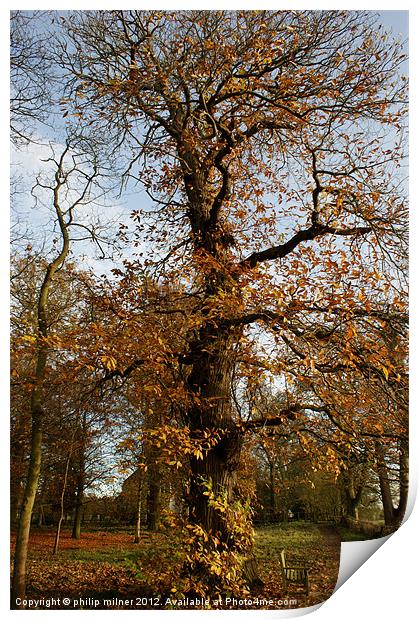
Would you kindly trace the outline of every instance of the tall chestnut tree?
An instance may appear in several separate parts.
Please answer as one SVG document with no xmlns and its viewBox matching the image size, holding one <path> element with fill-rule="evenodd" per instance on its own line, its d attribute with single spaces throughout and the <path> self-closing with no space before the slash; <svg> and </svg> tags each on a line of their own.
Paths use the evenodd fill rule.
<svg viewBox="0 0 419 620">
<path fill-rule="evenodd" d="M 190 455 L 189 517 L 192 530 L 202 534 L 199 545 L 218 543 L 231 556 L 243 550 L 244 543 L 222 506 L 234 505 L 235 481 L 246 424 L 239 421 L 231 399 L 232 376 L 239 362 L 250 362 L 256 347 L 276 374 L 287 376 L 287 358 L 294 353 L 310 370 L 327 372 L 342 356 L 353 369 L 357 353 L 352 340 L 361 322 L 382 320 L 388 311 L 403 312 L 403 293 L 399 275 L 404 265 L 405 201 L 401 191 L 402 117 L 406 96 L 401 70 L 404 59 L 402 45 L 381 31 L 372 13 L 348 11 L 85 11 L 65 17 L 60 61 L 66 73 L 68 89 L 66 108 L 87 124 L 105 126 L 129 158 L 124 179 L 139 181 L 149 198 L 133 215 L 145 257 L 142 265 L 182 284 L 189 297 L 185 346 L 172 357 L 184 381 L 183 418 L 191 439 L 213 437 L 206 450 Z M 212 588 L 226 576 L 206 565 L 202 555 L 191 555 L 190 574 L 206 575 Z M 312 342 L 328 342 L 338 328 L 343 337 L 313 354 Z M 297 402 L 276 418 L 276 424 L 299 413 Z"/>
</svg>

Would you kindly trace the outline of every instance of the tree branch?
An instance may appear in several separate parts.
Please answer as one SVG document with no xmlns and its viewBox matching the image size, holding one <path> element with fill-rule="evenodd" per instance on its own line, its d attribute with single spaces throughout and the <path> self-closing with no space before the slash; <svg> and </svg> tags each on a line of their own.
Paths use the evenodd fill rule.
<svg viewBox="0 0 419 620">
<path fill-rule="evenodd" d="M 245 430 L 249 430 L 254 429 L 265 427 L 279 426 L 283 424 L 288 421 L 296 419 L 299 411 L 303 408 L 305 408 L 298 404 L 295 404 L 280 411 L 278 415 L 266 418 L 262 418 L 258 419 L 250 420 L 246 422 L 242 422 L 241 425 Z"/>
<path fill-rule="evenodd" d="M 343 236 L 355 236 L 367 234 L 373 230 L 369 227 L 361 227 L 343 228 L 339 229 L 321 224 L 312 224 L 309 228 L 299 231 L 284 244 L 277 245 L 258 252 L 254 252 L 246 258 L 240 263 L 242 267 L 248 267 L 253 268 L 259 263 L 284 257 L 291 253 L 302 241 L 310 241 L 328 234 Z"/>
<path fill-rule="evenodd" d="M 145 359 L 139 359 L 131 363 L 126 369 L 122 371 L 118 369 L 111 371 L 107 371 L 103 377 L 102 381 L 106 381 L 116 377 L 122 378 L 126 378 L 136 369 L 141 366 L 145 363 Z"/>
</svg>

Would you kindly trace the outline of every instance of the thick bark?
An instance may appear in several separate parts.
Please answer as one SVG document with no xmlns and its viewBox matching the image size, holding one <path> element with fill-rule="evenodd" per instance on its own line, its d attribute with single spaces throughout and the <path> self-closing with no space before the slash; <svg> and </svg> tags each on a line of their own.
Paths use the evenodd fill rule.
<svg viewBox="0 0 419 620">
<path fill-rule="evenodd" d="M 190 492 L 191 501 L 190 518 L 192 522 L 200 525 L 207 532 L 218 533 L 221 541 L 227 541 L 231 537 L 222 514 L 213 507 L 209 501 L 207 493 L 208 483 L 216 496 L 225 494 L 228 505 L 231 501 L 236 478 L 235 474 L 236 466 L 232 463 L 240 453 L 240 437 L 236 434 L 225 437 L 201 459 L 192 458 L 191 463 L 192 474 Z"/>
<path fill-rule="evenodd" d="M 215 444 L 210 449 L 202 450 L 199 456 L 192 456 L 190 462 L 191 471 L 189 501 L 189 521 L 195 533 L 188 554 L 190 560 L 185 568 L 193 583 L 199 582 L 201 591 L 224 594 L 235 588 L 238 595 L 247 578 L 243 562 L 250 551 L 251 541 L 251 526 L 245 513 L 241 511 L 236 493 L 237 475 L 244 433 L 238 427 L 233 417 L 230 394 L 236 336 L 224 331 L 211 334 L 211 330 L 202 330 L 202 339 L 189 378 L 189 390 L 194 395 L 189 413 L 190 436 L 197 439 L 197 447 L 203 432 L 209 432 L 214 438 Z M 215 575 L 208 564 L 218 553 L 218 560 L 234 567 L 237 576 L 232 583 L 226 570 Z M 197 592 L 193 587 L 189 594 L 193 595 Z M 257 575 L 252 575 L 252 581 L 257 580 Z"/>
<path fill-rule="evenodd" d="M 203 452 L 202 458 L 191 457 L 190 503 L 190 518 L 192 522 L 203 527 L 206 532 L 218 532 L 222 540 L 231 540 L 231 534 L 227 529 L 222 515 L 209 502 L 206 485 L 210 484 L 212 490 L 217 496 L 220 492 L 226 494 L 227 502 L 231 501 L 236 478 L 235 474 L 239 463 L 242 440 L 241 434 L 237 429 L 232 416 L 230 396 L 231 376 L 233 366 L 232 337 L 227 333 L 218 333 L 210 329 L 202 329 L 200 342 L 196 343 L 195 360 L 188 381 L 190 391 L 198 397 L 192 406 L 189 415 L 191 436 L 199 439 L 203 431 L 209 430 L 220 434 L 217 443 L 209 450 Z"/>
<path fill-rule="evenodd" d="M 217 576 L 209 570 L 205 559 L 213 553 L 212 541 L 216 540 L 230 556 L 230 560 L 240 566 L 239 557 L 248 551 L 243 541 L 252 528 L 248 527 L 242 537 L 235 533 L 231 515 L 228 508 L 234 505 L 237 471 L 240 459 L 243 436 L 234 419 L 231 400 L 231 386 L 235 360 L 235 347 L 243 331 L 243 325 L 228 325 L 220 307 L 220 317 L 210 316 L 213 299 L 221 294 L 230 296 L 233 282 L 228 274 L 231 263 L 228 234 L 217 219 L 218 207 L 214 208 L 219 198 L 212 202 L 199 175 L 185 175 L 186 190 L 190 203 L 189 217 L 193 236 L 198 255 L 208 255 L 208 270 L 205 276 L 205 296 L 201 317 L 201 327 L 191 335 L 187 362 L 191 366 L 186 385 L 190 400 L 190 405 L 186 415 L 191 439 L 196 440 L 197 452 L 190 457 L 189 512 L 189 523 L 196 527 L 195 532 L 203 532 L 192 545 L 187 572 L 199 581 L 211 592 L 221 592 L 226 588 L 223 572 Z M 205 432 L 215 440 L 209 449 L 200 449 Z M 223 179 L 228 182 L 228 173 L 224 169 Z M 208 553 L 202 550 L 202 545 L 208 546 Z M 189 165 L 193 169 L 194 161 Z"/>
</svg>

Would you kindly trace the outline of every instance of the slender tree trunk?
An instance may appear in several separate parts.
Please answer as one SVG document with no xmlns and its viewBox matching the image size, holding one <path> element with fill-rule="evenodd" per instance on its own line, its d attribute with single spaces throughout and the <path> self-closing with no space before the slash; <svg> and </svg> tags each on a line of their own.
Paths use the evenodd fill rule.
<svg viewBox="0 0 419 620">
<path fill-rule="evenodd" d="M 32 428 L 31 451 L 28 475 L 25 487 L 17 532 L 12 586 L 11 603 L 12 608 L 20 608 L 26 592 L 26 568 L 29 538 L 32 514 L 40 474 L 42 447 L 41 417 L 38 409 L 33 417 Z"/>
<path fill-rule="evenodd" d="M 75 506 L 75 510 L 73 523 L 72 534 L 72 538 L 79 540 L 81 537 L 81 526 L 83 511 L 84 489 L 84 476 L 79 474 L 77 485 Z"/>
<path fill-rule="evenodd" d="M 32 423 L 31 436 L 31 448 L 29 465 L 16 539 L 16 546 L 15 550 L 11 600 L 12 608 L 19 608 L 25 596 L 26 586 L 26 567 L 28 546 L 33 508 L 37 491 L 41 467 L 42 451 L 43 384 L 45 379 L 48 348 L 42 340 L 38 350 L 35 374 L 35 383 L 32 390 L 30 407 Z M 40 333 L 44 338 L 47 333 L 47 327 L 45 311 L 51 275 L 48 270 L 41 290 L 38 305 L 38 320 Z"/>
<path fill-rule="evenodd" d="M 385 525 L 392 526 L 395 520 L 395 511 L 393 503 L 387 466 L 385 462 L 383 447 L 377 444 L 376 446 L 377 473 L 378 473 L 384 516 Z"/>
<path fill-rule="evenodd" d="M 41 504 L 40 503 L 39 508 L 38 527 L 43 527 L 41 526 L 45 525 L 45 517 L 44 513 L 43 504 Z"/>
<path fill-rule="evenodd" d="M 71 457 L 71 450 L 67 456 L 65 469 L 62 488 L 60 499 L 60 514 L 57 526 L 55 540 L 53 550 L 53 554 L 56 554 L 58 551 L 60 537 L 61 527 L 62 523 L 64 519 L 64 500 L 67 483 L 69 466 Z"/>
<path fill-rule="evenodd" d="M 161 490 L 160 483 L 155 474 L 156 472 L 152 470 L 152 474 L 149 480 L 149 485 L 147 503 L 147 523 L 149 531 L 155 531 L 158 529 L 160 522 L 161 500 Z"/>
<path fill-rule="evenodd" d="M 161 472 L 158 460 L 160 455 L 160 449 L 156 448 L 153 444 L 147 442 L 144 455 L 147 466 L 147 477 L 146 481 L 147 487 L 146 510 L 146 515 L 147 529 L 150 531 L 156 531 L 158 528 L 160 523 L 161 503 Z"/>
<path fill-rule="evenodd" d="M 134 538 L 134 543 L 139 543 L 141 535 L 141 515 L 142 499 L 143 479 L 142 472 L 138 469 L 139 481 L 138 485 L 137 504 L 137 513 L 136 526 Z"/>
<path fill-rule="evenodd" d="M 75 510 L 72 532 L 72 538 L 78 540 L 81 538 L 81 526 L 83 510 L 83 490 L 78 489 L 77 492 Z"/>
<path fill-rule="evenodd" d="M 399 483 L 400 491 L 399 504 L 395 512 L 395 519 L 398 525 L 403 519 L 407 507 L 409 484 L 409 452 L 408 439 L 403 439 L 400 444 L 400 457 L 399 461 L 400 471 L 400 478 Z"/>
<path fill-rule="evenodd" d="M 11 466 L 10 493 L 10 521 L 12 529 L 16 529 L 18 524 L 20 510 L 22 505 L 24 489 L 22 481 L 25 477 L 26 472 L 25 463 L 26 452 L 25 447 L 25 424 L 26 416 L 20 415 L 18 418 L 17 427 L 14 432 L 16 439 L 12 442 L 10 458 Z"/>
<path fill-rule="evenodd" d="M 79 540 L 81 536 L 81 527 L 83 512 L 84 501 L 85 479 L 86 475 L 85 471 L 86 465 L 85 453 L 86 447 L 87 415 L 84 410 L 79 422 L 78 437 L 78 469 L 76 493 L 75 504 L 74 518 L 72 532 L 72 538 Z"/>
<path fill-rule="evenodd" d="M 42 450 L 43 389 L 46 376 L 46 367 L 49 349 L 47 344 L 48 328 L 47 313 L 49 292 L 55 273 L 63 264 L 69 253 L 70 241 L 67 226 L 64 220 L 59 201 L 59 193 L 63 182 L 60 176 L 63 170 L 63 160 L 68 148 L 68 144 L 61 157 L 55 177 L 54 195 L 53 202 L 62 237 L 62 248 L 54 260 L 48 264 L 38 297 L 37 308 L 38 347 L 36 357 L 34 382 L 31 394 L 30 411 L 32 424 L 31 437 L 30 459 L 16 540 L 11 597 L 12 608 L 20 608 L 26 592 L 26 567 L 29 537 L 33 508 L 35 500 L 41 468 Z"/>
<path fill-rule="evenodd" d="M 38 527 L 42 527 L 45 523 L 44 503 L 45 499 L 45 489 L 46 481 L 45 478 L 38 489 L 37 495 L 38 513 L 38 522 L 37 520 Z"/>
<path fill-rule="evenodd" d="M 22 504 L 23 497 L 24 487 L 18 483 L 12 485 L 10 492 L 10 519 L 11 527 L 14 531 L 17 528 L 19 520 L 19 516 Z"/>
<path fill-rule="evenodd" d="M 274 464 L 271 462 L 269 462 L 269 490 L 270 508 L 271 516 L 272 518 L 275 514 L 276 505 L 275 504 L 275 493 L 274 470 Z"/>
</svg>

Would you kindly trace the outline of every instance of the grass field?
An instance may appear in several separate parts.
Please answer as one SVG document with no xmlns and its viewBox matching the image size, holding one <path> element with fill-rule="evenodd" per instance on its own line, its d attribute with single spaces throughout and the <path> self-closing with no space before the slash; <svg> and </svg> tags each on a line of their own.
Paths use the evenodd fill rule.
<svg viewBox="0 0 419 620">
<path fill-rule="evenodd" d="M 31 536 L 27 596 L 32 602 L 32 607 L 58 609 L 140 609 L 162 608 L 158 596 L 163 592 L 170 592 L 171 580 L 178 570 L 181 556 L 178 539 L 175 534 L 144 532 L 141 544 L 134 544 L 130 533 L 122 531 L 105 531 L 85 532 L 79 541 L 71 539 L 70 532 L 63 531 L 58 555 L 52 555 L 54 532 L 50 530 L 34 531 Z M 310 606 L 325 600 L 332 594 L 338 576 L 340 553 L 340 535 L 331 527 L 302 522 L 261 527 L 256 530 L 255 548 L 254 552 L 260 576 L 264 583 L 251 593 L 244 601 L 226 602 L 222 608 L 247 609 L 272 609 Z M 297 564 L 305 563 L 309 567 L 310 593 L 308 597 L 297 588 L 285 595 L 281 574 L 279 556 L 281 549 L 286 549 L 290 563 Z"/>
</svg>

